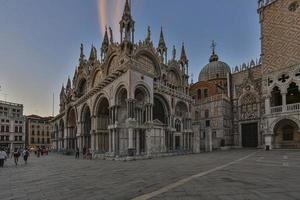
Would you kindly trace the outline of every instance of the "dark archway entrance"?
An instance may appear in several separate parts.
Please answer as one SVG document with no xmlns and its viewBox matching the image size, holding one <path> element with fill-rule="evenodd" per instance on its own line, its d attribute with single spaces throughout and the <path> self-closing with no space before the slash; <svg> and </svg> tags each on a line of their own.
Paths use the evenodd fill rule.
<svg viewBox="0 0 300 200">
<path fill-rule="evenodd" d="M 300 148 L 300 139 L 299 128 L 297 124 L 297 123 L 290 119 L 282 119 L 275 125 L 274 130 L 274 148 L 290 148 L 288 149 L 295 148 Z"/>
<path fill-rule="evenodd" d="M 251 123 L 243 124 L 241 125 L 242 135 L 242 146 L 245 147 L 257 147 L 258 145 L 258 124 L 257 122 L 255 123 Z"/>
<path fill-rule="evenodd" d="M 88 106 L 86 106 L 83 111 L 83 147 L 90 148 L 91 148 L 91 115 L 90 110 Z"/>
<path fill-rule="evenodd" d="M 77 131 L 76 120 L 76 116 L 75 109 L 71 109 L 68 114 L 67 126 L 68 130 L 67 147 L 67 148 L 71 150 L 75 150 L 76 142 L 76 135 Z"/>
<path fill-rule="evenodd" d="M 109 119 L 109 103 L 107 99 L 105 98 L 101 98 L 98 104 L 97 113 L 97 132 L 98 136 L 97 138 L 98 142 L 95 143 L 98 145 L 98 148 L 101 153 L 105 153 L 109 151 L 109 133 L 108 129 Z"/>
</svg>

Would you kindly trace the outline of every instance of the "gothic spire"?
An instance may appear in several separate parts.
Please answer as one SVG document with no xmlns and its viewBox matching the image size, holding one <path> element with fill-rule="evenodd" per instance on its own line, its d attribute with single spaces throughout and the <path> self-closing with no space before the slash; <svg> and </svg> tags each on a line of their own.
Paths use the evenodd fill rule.
<svg viewBox="0 0 300 200">
<path fill-rule="evenodd" d="M 182 46 L 180 59 L 183 64 L 187 64 L 188 62 L 188 61 L 185 50 L 184 43 L 182 43 Z"/>
<path fill-rule="evenodd" d="M 79 62 L 80 66 L 84 66 L 83 65 L 85 61 L 84 60 L 85 56 L 83 50 L 83 45 L 81 42 L 80 49 L 80 55 Z"/>
<path fill-rule="evenodd" d="M 95 61 L 97 58 L 97 50 L 96 49 L 92 44 L 90 54 L 89 61 Z"/>
<path fill-rule="evenodd" d="M 110 37 L 110 42 L 112 45 L 114 41 L 113 38 L 113 32 L 111 27 L 109 27 Z"/>
<path fill-rule="evenodd" d="M 103 40 L 101 47 L 101 56 L 102 60 L 104 55 L 105 56 L 109 46 L 109 42 L 107 30 L 107 27 L 105 27 L 105 32 Z"/>
<path fill-rule="evenodd" d="M 135 23 L 133 19 L 132 20 L 131 12 L 131 8 L 130 8 L 128 0 L 126 0 L 124 9 L 121 21 L 119 22 L 120 26 L 121 43 L 125 42 L 134 44 L 134 25 Z"/>
<path fill-rule="evenodd" d="M 176 48 L 174 44 L 173 46 L 172 55 L 172 59 L 175 60 L 176 60 Z"/>
<path fill-rule="evenodd" d="M 68 77 L 68 79 L 66 87 L 66 91 L 68 92 L 71 88 L 71 84 L 70 77 Z"/>
<path fill-rule="evenodd" d="M 165 56 L 165 60 L 167 60 L 167 48 L 165 43 L 163 31 L 162 27 L 161 26 L 160 37 L 157 50 L 160 55 L 162 59 L 161 61 L 163 62 Z"/>
</svg>

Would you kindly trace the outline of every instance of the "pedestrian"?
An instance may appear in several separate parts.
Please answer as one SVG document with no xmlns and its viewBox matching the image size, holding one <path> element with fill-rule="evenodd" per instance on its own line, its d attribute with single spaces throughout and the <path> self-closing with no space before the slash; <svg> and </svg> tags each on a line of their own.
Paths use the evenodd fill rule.
<svg viewBox="0 0 300 200">
<path fill-rule="evenodd" d="M 25 164 L 27 164 L 27 160 L 29 156 L 29 152 L 28 149 L 25 148 L 22 153 Z"/>
<path fill-rule="evenodd" d="M 37 152 L 37 157 L 40 157 L 41 150 L 40 147 L 38 147 Z"/>
<path fill-rule="evenodd" d="M 76 147 L 75 154 L 75 159 L 78 159 L 79 157 L 79 149 L 80 148 Z"/>
<path fill-rule="evenodd" d="M 13 153 L 12 156 L 14 157 L 14 161 L 16 166 L 18 165 L 18 161 L 20 154 L 20 153 L 18 149 L 19 148 L 15 148 Z"/>
<path fill-rule="evenodd" d="M 85 146 L 84 145 L 83 152 L 83 157 L 85 160 L 86 156 L 87 150 Z"/>
<path fill-rule="evenodd" d="M 0 167 L 3 168 L 4 164 L 4 162 L 7 158 L 7 154 L 1 146 L 0 151 Z"/>
</svg>

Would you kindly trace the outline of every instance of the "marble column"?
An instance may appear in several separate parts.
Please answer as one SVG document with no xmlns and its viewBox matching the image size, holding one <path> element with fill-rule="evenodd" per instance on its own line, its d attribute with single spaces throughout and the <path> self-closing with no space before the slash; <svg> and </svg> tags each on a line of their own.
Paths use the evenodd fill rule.
<svg viewBox="0 0 300 200">
<path fill-rule="evenodd" d="M 136 133 L 136 154 L 139 155 L 140 153 L 140 130 L 137 130 Z"/>
<path fill-rule="evenodd" d="M 129 149 L 133 148 L 133 128 L 129 128 L 128 131 L 128 147 Z"/>
<path fill-rule="evenodd" d="M 281 92 L 282 98 L 282 104 L 283 108 L 282 106 L 283 110 L 281 111 L 286 112 L 287 111 L 287 107 L 286 98 L 286 94 L 288 93 L 284 92 L 282 94 Z"/>
<path fill-rule="evenodd" d="M 268 96 L 270 95 L 266 96 L 265 101 L 265 112 L 267 115 L 271 113 L 270 105 L 271 107 L 270 102 L 270 96 Z"/>
</svg>

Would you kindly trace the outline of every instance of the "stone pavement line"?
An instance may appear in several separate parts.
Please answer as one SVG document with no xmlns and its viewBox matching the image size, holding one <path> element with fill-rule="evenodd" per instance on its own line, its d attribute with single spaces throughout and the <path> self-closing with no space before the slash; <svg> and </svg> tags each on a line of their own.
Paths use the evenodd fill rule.
<svg viewBox="0 0 300 200">
<path fill-rule="evenodd" d="M 252 156 L 257 153 L 257 152 L 258 151 L 254 152 L 236 160 L 223 165 L 217 167 L 191 176 L 180 180 L 155 191 L 133 198 L 132 200 L 147 200 L 154 197 L 169 191 L 190 181 L 193 179 L 201 177 L 213 172 L 220 170 L 229 166 L 235 164 L 248 158 Z"/>
</svg>

